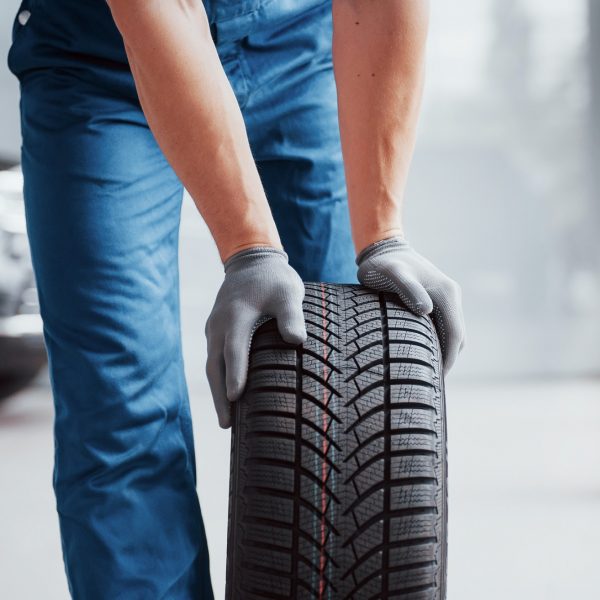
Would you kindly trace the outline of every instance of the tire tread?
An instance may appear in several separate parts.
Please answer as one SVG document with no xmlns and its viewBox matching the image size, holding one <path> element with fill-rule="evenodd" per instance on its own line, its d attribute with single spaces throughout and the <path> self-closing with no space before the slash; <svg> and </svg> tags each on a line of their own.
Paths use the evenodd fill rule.
<svg viewBox="0 0 600 600">
<path fill-rule="evenodd" d="M 376 293 L 356 285 L 306 284 L 305 309 L 308 338 L 302 348 L 287 345 L 279 336 L 274 320 L 268 321 L 255 332 L 251 351 L 248 384 L 243 398 L 235 403 L 232 438 L 226 598 L 230 599 L 371 599 L 444 600 L 445 594 L 447 494 L 445 404 L 439 344 L 431 318 L 410 314 L 391 293 Z"/>
</svg>

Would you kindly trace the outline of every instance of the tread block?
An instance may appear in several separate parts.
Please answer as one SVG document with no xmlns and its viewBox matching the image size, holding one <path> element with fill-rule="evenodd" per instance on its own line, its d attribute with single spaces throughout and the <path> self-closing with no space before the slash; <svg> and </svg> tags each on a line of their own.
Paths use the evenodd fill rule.
<svg viewBox="0 0 600 600">
<path fill-rule="evenodd" d="M 436 545 L 430 541 L 429 543 L 396 547 L 392 547 L 389 552 L 390 560 L 390 566 L 400 566 L 409 565 L 421 562 L 428 562 L 435 561 L 436 557 Z"/>
<path fill-rule="evenodd" d="M 294 472 L 292 469 L 269 465 L 259 464 L 254 464 L 251 468 L 252 481 L 255 485 L 249 485 L 243 490 L 246 495 L 253 493 L 259 493 L 263 495 L 270 495 L 275 494 L 279 490 L 289 493 L 290 488 L 293 484 Z"/>
<path fill-rule="evenodd" d="M 253 353 L 249 365 L 250 369 L 262 368 L 269 367 L 275 370 L 284 367 L 290 367 L 295 370 L 296 366 L 296 353 L 293 351 L 276 348 L 264 348 Z"/>
<path fill-rule="evenodd" d="M 285 499 L 257 494 L 249 495 L 245 500 L 245 511 L 250 521 L 253 519 L 274 519 L 292 525 L 294 516 L 293 509 L 293 501 L 290 499 Z"/>
<path fill-rule="evenodd" d="M 263 598 L 273 598 L 277 596 L 268 596 L 265 594 L 275 594 L 282 598 L 288 598 L 290 591 L 290 582 L 289 578 L 284 577 L 273 571 L 265 571 L 256 563 L 247 562 L 242 564 L 244 575 L 244 587 L 254 592 Z M 240 598 L 245 596 L 240 595 Z"/>
<path fill-rule="evenodd" d="M 385 434 L 381 429 L 367 439 L 368 443 L 358 444 L 351 444 L 349 438 L 348 443 L 350 460 L 354 461 L 354 469 L 356 470 L 362 465 L 366 463 L 373 457 L 385 451 Z M 426 450 L 435 452 L 437 446 L 434 434 L 430 431 L 417 433 L 413 430 L 409 429 L 406 435 L 402 435 L 394 436 L 393 440 L 394 447 L 390 451 Z"/>
<path fill-rule="evenodd" d="M 241 539 L 243 544 L 243 540 L 252 540 L 252 542 L 257 542 L 265 544 L 276 544 L 290 547 L 292 540 L 292 528 L 286 522 L 275 522 L 271 524 L 259 519 L 249 518 L 244 524 Z"/>
</svg>

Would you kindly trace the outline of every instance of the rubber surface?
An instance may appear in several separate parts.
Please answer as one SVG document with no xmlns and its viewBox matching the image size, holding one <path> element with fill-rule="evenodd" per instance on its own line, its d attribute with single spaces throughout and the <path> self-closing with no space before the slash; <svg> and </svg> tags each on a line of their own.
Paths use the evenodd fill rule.
<svg viewBox="0 0 600 600">
<path fill-rule="evenodd" d="M 230 600 L 287 599 L 372 599 L 441 600 L 445 597 L 447 537 L 447 489 L 445 409 L 439 345 L 431 319 L 418 317 L 404 309 L 396 296 L 349 285 L 306 284 L 305 313 L 309 338 L 302 348 L 284 344 L 272 319 L 258 329 L 253 338 L 248 383 L 244 397 L 234 404 L 231 464 L 226 598 Z"/>
</svg>

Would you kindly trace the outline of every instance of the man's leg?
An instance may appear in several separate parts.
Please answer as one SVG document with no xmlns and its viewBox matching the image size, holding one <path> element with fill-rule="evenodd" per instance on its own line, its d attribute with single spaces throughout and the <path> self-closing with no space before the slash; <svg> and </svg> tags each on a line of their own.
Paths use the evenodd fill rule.
<svg viewBox="0 0 600 600">
<path fill-rule="evenodd" d="M 207 546 L 195 485 L 194 445 L 181 350 L 177 251 L 182 188 L 151 135 L 136 98 L 130 72 L 98 60 L 96 65 L 31 70 L 22 78 L 21 99 L 26 215 L 44 327 L 56 413 L 54 482 L 66 569 L 71 593 L 76 599 L 212 599 Z"/>
<path fill-rule="evenodd" d="M 274 217 L 291 263 L 305 281 L 356 282 L 355 256 L 351 238 L 344 171 L 337 114 L 337 102 L 331 52 L 331 7 L 329 2 L 293 16 L 291 20 L 270 28 L 268 23 L 240 41 L 240 61 L 249 82 L 249 93 L 243 111 L 252 148 Z"/>
</svg>

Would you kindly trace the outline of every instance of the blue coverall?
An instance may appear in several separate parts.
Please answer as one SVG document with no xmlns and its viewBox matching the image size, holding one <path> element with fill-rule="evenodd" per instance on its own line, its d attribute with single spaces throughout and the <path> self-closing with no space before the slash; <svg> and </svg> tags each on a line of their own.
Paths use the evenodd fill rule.
<svg viewBox="0 0 600 600">
<path fill-rule="evenodd" d="M 141 109 L 122 41 L 105 0 L 24 0 L 15 19 L 8 62 L 21 87 L 22 162 L 27 225 L 38 289 L 56 413 L 54 483 L 66 572 L 72 596 L 79 599 L 207 599 L 213 597 L 204 527 L 197 495 L 193 435 L 182 357 L 179 304 L 178 246 L 182 185 L 158 147 Z M 355 282 L 354 254 L 350 236 L 331 52 L 331 0 L 204 0 L 218 52 L 242 110 L 253 154 L 290 263 L 304 280 Z"/>
</svg>

